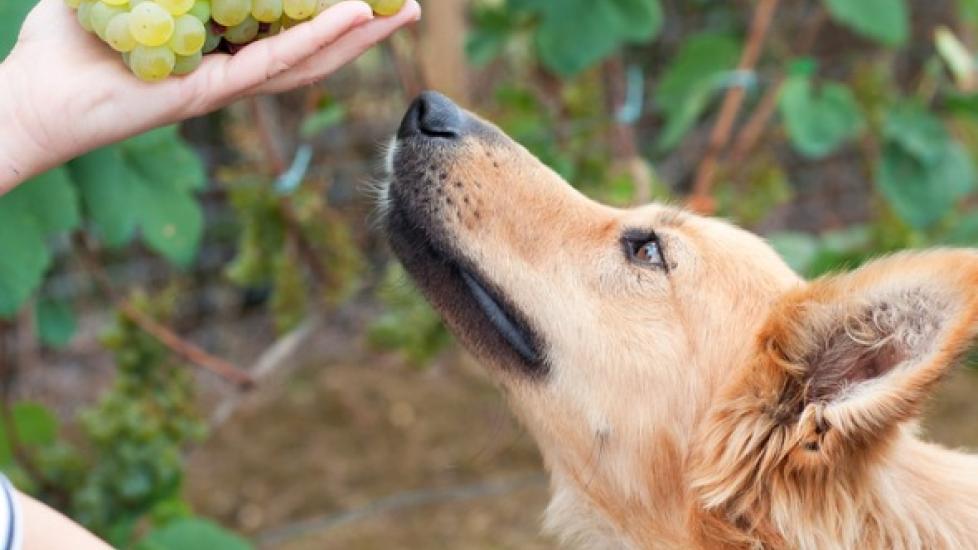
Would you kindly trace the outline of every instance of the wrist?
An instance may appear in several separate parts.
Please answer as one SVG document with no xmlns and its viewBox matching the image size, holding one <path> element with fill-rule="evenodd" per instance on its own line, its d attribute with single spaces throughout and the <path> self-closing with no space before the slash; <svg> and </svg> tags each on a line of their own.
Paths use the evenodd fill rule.
<svg viewBox="0 0 978 550">
<path fill-rule="evenodd" d="M 30 131 L 24 119 L 25 103 L 25 95 L 18 91 L 18 82 L 21 86 L 25 77 L 18 68 L 16 60 L 12 54 L 0 64 L 0 196 L 17 185 L 51 166 L 46 160 L 45 147 Z"/>
</svg>

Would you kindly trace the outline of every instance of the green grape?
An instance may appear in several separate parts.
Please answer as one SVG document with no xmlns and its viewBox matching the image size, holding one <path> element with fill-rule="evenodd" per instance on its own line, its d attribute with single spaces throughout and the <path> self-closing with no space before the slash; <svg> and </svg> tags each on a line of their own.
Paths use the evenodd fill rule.
<svg viewBox="0 0 978 550">
<path fill-rule="evenodd" d="M 200 52 L 206 40 L 206 30 L 203 23 L 193 16 L 188 14 L 177 17 L 173 34 L 169 42 L 169 46 L 178 56 L 190 56 L 196 53 Z"/>
<path fill-rule="evenodd" d="M 105 33 L 110 21 L 115 17 L 128 12 L 123 8 L 112 6 L 100 1 L 94 3 L 89 14 L 92 29 L 103 41 L 107 41 Z"/>
<path fill-rule="evenodd" d="M 196 53 L 188 56 L 177 55 L 172 75 L 185 75 L 191 73 L 199 67 L 202 61 L 203 55 L 201 51 L 197 51 Z"/>
<path fill-rule="evenodd" d="M 283 14 L 282 18 L 280 20 L 280 27 L 283 31 L 299 24 L 301 21 L 294 20 L 287 15 Z"/>
<path fill-rule="evenodd" d="M 129 0 L 101 0 L 101 2 L 111 6 L 115 6 L 120 7 L 125 6 L 128 4 Z"/>
<path fill-rule="evenodd" d="M 315 13 L 317 0 L 283 0 L 283 12 L 291 19 L 297 21 L 301 21 L 311 18 Z"/>
<path fill-rule="evenodd" d="M 384 16 L 388 16 L 393 15 L 399 12 L 405 4 L 405 0 L 367 0 L 368 4 L 372 7 L 373 11 L 378 14 Z"/>
<path fill-rule="evenodd" d="M 200 50 L 205 53 L 210 53 L 215 50 L 221 45 L 221 35 L 217 34 L 211 26 L 207 24 L 207 36 L 204 40 L 204 47 Z"/>
<path fill-rule="evenodd" d="M 211 6 L 212 16 L 213 20 L 219 24 L 226 27 L 232 27 L 241 23 L 247 18 L 251 11 L 251 0 L 212 0 Z"/>
<path fill-rule="evenodd" d="M 194 0 L 153 0 L 158 4 L 175 17 L 187 13 L 194 5 Z"/>
<path fill-rule="evenodd" d="M 166 78 L 172 73 L 176 61 L 174 52 L 169 48 L 162 46 L 153 47 L 138 45 L 132 51 L 130 55 L 130 67 L 135 75 L 145 81 L 158 81 Z"/>
<path fill-rule="evenodd" d="M 65 4 L 70 8 L 73 9 L 77 9 L 81 3 L 81 0 L 65 0 Z"/>
<path fill-rule="evenodd" d="M 106 29 L 104 39 L 115 50 L 123 53 L 130 52 L 137 44 L 130 31 L 130 13 L 121 13 L 111 19 Z"/>
<path fill-rule="evenodd" d="M 122 52 L 122 58 L 125 65 L 131 69 L 130 59 L 131 57 L 131 53 L 129 52 Z"/>
<path fill-rule="evenodd" d="M 283 10 L 283 4 L 282 0 L 253 0 L 252 11 L 252 15 L 257 21 L 269 23 L 276 22 L 281 18 Z"/>
<path fill-rule="evenodd" d="M 192 7 L 187 13 L 194 16 L 204 24 L 208 24 L 211 18 L 211 5 L 209 0 L 197 0 Z"/>
<path fill-rule="evenodd" d="M 257 36 L 259 28 L 259 23 L 253 18 L 249 16 L 242 22 L 238 25 L 228 28 L 224 35 L 225 40 L 233 44 L 246 44 L 254 40 Z"/>
<path fill-rule="evenodd" d="M 130 20 L 130 30 L 136 41 L 145 46 L 161 46 L 169 41 L 174 31 L 175 22 L 172 16 L 155 2 L 144 2 L 132 9 Z"/>
<path fill-rule="evenodd" d="M 129 5 L 130 11 L 138 5 L 143 3 L 153 1 L 151 0 L 129 0 Z"/>
<path fill-rule="evenodd" d="M 206 54 L 212 52 L 217 49 L 220 44 L 221 44 L 222 36 L 213 30 L 210 25 L 207 25 L 205 42 L 202 48 L 202 52 Z"/>
<path fill-rule="evenodd" d="M 97 0 L 82 0 L 77 10 L 76 14 L 79 24 L 87 31 L 92 32 L 93 30 L 91 23 L 91 11 Z"/>
</svg>

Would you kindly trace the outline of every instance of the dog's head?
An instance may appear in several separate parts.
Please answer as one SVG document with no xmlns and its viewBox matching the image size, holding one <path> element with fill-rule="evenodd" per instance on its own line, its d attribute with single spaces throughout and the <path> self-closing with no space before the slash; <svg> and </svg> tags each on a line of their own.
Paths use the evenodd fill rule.
<svg viewBox="0 0 978 550">
<path fill-rule="evenodd" d="M 659 205 L 624 210 L 601 205 L 584 197 L 502 132 L 437 94 L 426 93 L 414 102 L 400 126 L 391 153 L 391 182 L 383 199 L 390 241 L 399 259 L 460 340 L 487 365 L 538 442 L 555 480 L 555 516 L 568 517 L 570 502 L 584 502 L 601 510 L 608 528 L 621 533 L 655 529 L 659 540 L 684 540 L 690 507 L 717 510 L 738 529 L 757 529 L 752 515 L 745 524 L 742 495 L 765 483 L 756 476 L 776 476 L 806 468 L 828 469 L 847 450 L 870 447 L 890 429 L 910 417 L 937 369 L 927 365 L 947 362 L 963 348 L 974 300 L 961 291 L 965 276 L 947 285 L 933 285 L 927 277 L 944 279 L 977 261 L 968 253 L 923 257 L 890 260 L 848 276 L 806 285 L 760 238 L 725 223 Z"/>
</svg>

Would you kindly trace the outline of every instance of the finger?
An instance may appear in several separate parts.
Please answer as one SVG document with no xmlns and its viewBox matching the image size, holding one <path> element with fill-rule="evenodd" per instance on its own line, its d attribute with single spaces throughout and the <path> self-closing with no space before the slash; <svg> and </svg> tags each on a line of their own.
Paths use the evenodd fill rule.
<svg viewBox="0 0 978 550">
<path fill-rule="evenodd" d="M 246 91 L 259 85 L 290 69 L 335 40 L 373 18 L 372 9 L 363 1 L 345 1 L 331 7 L 310 21 L 298 25 L 278 35 L 254 42 L 233 56 L 206 56 L 200 68 L 185 79 L 184 84 L 196 92 L 195 96 L 203 100 L 193 109 L 203 112 L 219 107 Z"/>
<path fill-rule="evenodd" d="M 359 56 L 370 47 L 383 40 L 399 29 L 418 20 L 421 13 L 420 7 L 416 0 L 408 0 L 403 9 L 392 17 L 379 18 L 348 33 L 291 69 L 264 83 L 248 93 L 258 94 L 277 93 L 317 82 Z"/>
</svg>

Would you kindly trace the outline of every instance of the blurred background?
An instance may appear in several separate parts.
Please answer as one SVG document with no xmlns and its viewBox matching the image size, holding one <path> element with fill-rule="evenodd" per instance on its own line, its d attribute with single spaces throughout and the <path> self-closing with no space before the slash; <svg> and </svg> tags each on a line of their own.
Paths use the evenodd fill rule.
<svg viewBox="0 0 978 550">
<path fill-rule="evenodd" d="M 320 85 L 281 96 L 253 98 L 222 111 L 87 154 L 0 198 L 0 466 L 20 487 L 68 513 L 122 549 L 555 548 L 553 541 L 537 533 L 548 492 L 537 451 L 477 364 L 458 348 L 392 260 L 379 227 L 369 189 L 381 176 L 383 148 L 413 95 L 435 88 L 493 121 L 589 196 L 617 206 L 664 200 L 728 218 L 767 237 L 797 271 L 809 276 L 857 265 L 875 255 L 910 247 L 978 244 L 978 197 L 974 172 L 978 145 L 978 0 L 425 0 L 423 20 Z M 956 447 L 978 444 L 978 376 L 962 368 L 936 399 L 923 426 L 927 437 Z M 0 57 L 7 54 L 32 0 L 0 0 Z"/>
</svg>

